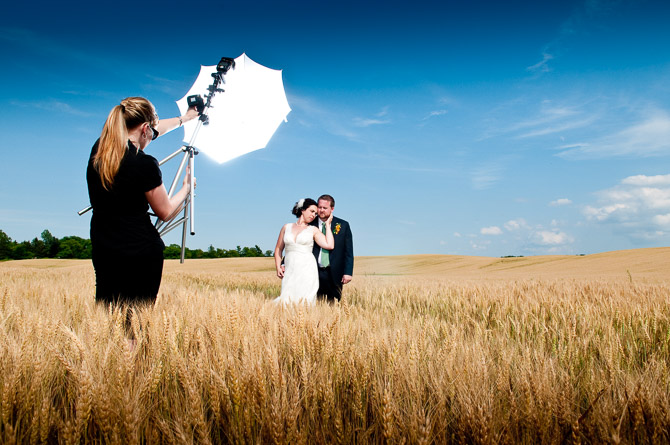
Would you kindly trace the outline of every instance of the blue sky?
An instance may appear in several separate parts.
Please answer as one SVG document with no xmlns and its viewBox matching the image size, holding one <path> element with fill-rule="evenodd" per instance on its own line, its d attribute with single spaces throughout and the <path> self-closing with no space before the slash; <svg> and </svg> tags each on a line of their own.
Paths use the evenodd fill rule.
<svg viewBox="0 0 670 445">
<path fill-rule="evenodd" d="M 670 244 L 670 30 L 670 5 L 663 1 L 418 1 L 410 2 L 295 1 L 93 2 L 24 2 L 5 6 L 0 22 L 0 87 L 2 155 L 0 166 L 0 228 L 16 241 L 30 240 L 47 228 L 56 236 L 88 236 L 90 217 L 75 214 L 89 203 L 84 175 L 88 155 L 110 109 L 124 97 L 138 95 L 150 98 L 163 118 L 179 114 L 175 102 L 187 92 L 202 65 L 215 65 L 222 56 L 236 57 L 244 52 L 256 62 L 282 71 L 291 112 L 266 148 L 221 165 L 200 154 L 197 159 L 196 235 L 186 241 L 191 248 L 250 246 L 273 249 L 281 225 L 293 220 L 290 209 L 299 198 L 329 193 L 336 198 L 335 214 L 351 222 L 356 255 L 391 255 L 429 253 L 488 256 L 590 253 Z M 180 147 L 182 133 L 178 130 L 152 143 L 146 151 L 160 160 Z M 166 164 L 163 177 L 170 180 L 177 165 Z M 180 243 L 178 233 L 167 235 L 166 243 Z"/>
</svg>

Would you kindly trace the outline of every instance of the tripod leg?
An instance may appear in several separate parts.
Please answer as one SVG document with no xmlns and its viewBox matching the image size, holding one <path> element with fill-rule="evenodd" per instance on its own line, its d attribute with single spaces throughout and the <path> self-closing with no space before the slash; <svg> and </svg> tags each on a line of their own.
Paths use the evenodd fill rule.
<svg viewBox="0 0 670 445">
<path fill-rule="evenodd" d="M 191 235 L 195 235 L 194 211 L 194 207 L 195 199 L 194 201 L 195 191 L 195 182 L 194 159 L 194 154 L 192 149 L 189 160 L 190 174 L 190 193 L 189 191 L 190 198 L 190 202 L 189 206 L 190 210 L 190 231 Z"/>
<path fill-rule="evenodd" d="M 181 252 L 180 263 L 183 264 L 185 259 L 185 248 L 186 240 L 187 226 L 188 204 L 184 209 L 184 219 L 182 233 L 182 241 Z"/>
<path fill-rule="evenodd" d="M 185 165 L 189 158 L 189 151 L 186 151 L 183 157 L 179 167 L 171 184 L 170 188 L 168 192 L 168 197 L 171 197 L 174 193 L 175 188 L 182 173 Z M 155 224 L 155 227 L 160 231 L 163 225 L 169 223 L 169 221 L 164 222 L 158 219 Z M 179 153 L 177 152 L 170 156 L 172 157 L 166 158 L 163 162 L 174 157 Z"/>
</svg>

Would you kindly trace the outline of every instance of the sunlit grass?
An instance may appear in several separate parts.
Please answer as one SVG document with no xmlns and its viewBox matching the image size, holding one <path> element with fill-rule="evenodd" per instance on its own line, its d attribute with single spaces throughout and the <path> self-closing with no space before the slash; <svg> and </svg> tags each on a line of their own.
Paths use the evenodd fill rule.
<svg viewBox="0 0 670 445">
<path fill-rule="evenodd" d="M 126 336 L 122 314 L 94 304 L 94 274 L 89 262 L 17 262 L 0 264 L 0 443 L 10 443 L 510 443 L 664 443 L 670 440 L 670 286 L 662 279 L 637 281 L 570 278 L 522 279 L 515 275 L 488 280 L 439 275 L 395 276 L 358 274 L 341 304 L 283 309 L 270 302 L 279 293 L 280 283 L 266 262 L 249 259 L 167 265 L 157 305 L 136 311 L 131 328 L 137 341 L 133 344 Z"/>
</svg>

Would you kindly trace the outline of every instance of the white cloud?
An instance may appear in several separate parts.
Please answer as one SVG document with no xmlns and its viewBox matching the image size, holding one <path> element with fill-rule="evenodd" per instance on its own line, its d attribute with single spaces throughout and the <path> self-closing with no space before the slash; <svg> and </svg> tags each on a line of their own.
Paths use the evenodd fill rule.
<svg viewBox="0 0 670 445">
<path fill-rule="evenodd" d="M 554 201 L 550 202 L 549 206 L 562 206 L 572 204 L 572 201 L 569 199 L 565 198 L 561 198 Z"/>
<path fill-rule="evenodd" d="M 670 229 L 670 213 L 662 215 L 657 215 L 653 218 L 653 222 L 657 225 L 666 229 Z"/>
<path fill-rule="evenodd" d="M 484 240 L 480 241 L 470 241 L 470 243 L 471 247 L 475 250 L 484 250 L 488 248 L 490 244 L 490 241 Z"/>
<path fill-rule="evenodd" d="M 489 227 L 481 228 L 480 233 L 484 235 L 500 235 L 504 232 L 498 227 L 496 226 L 493 226 Z"/>
<path fill-rule="evenodd" d="M 597 193 L 598 203 L 586 206 L 583 212 L 588 220 L 597 223 L 605 223 L 612 224 L 631 237 L 650 240 L 666 235 L 670 227 L 670 175 L 661 175 L 653 176 L 637 175 L 625 178 L 616 186 Z"/>
<path fill-rule="evenodd" d="M 507 221 L 504 225 L 505 229 L 509 231 L 516 231 L 522 229 L 528 228 L 528 226 L 526 222 L 523 218 L 519 218 L 519 219 Z"/>
<path fill-rule="evenodd" d="M 662 175 L 650 176 L 641 175 L 631 176 L 626 178 L 622 180 L 622 184 L 641 186 L 662 185 L 670 185 L 670 174 L 666 175 Z"/>
<path fill-rule="evenodd" d="M 606 205 L 602 207 L 598 207 L 586 206 L 584 212 L 587 217 L 591 219 L 595 219 L 599 221 L 604 221 L 608 219 L 611 215 L 615 214 L 622 215 L 626 212 L 630 212 L 632 209 L 627 205 L 618 203 L 614 204 Z"/>
<path fill-rule="evenodd" d="M 556 246 L 568 244 L 572 243 L 574 241 L 573 238 L 564 232 L 558 231 L 538 231 L 533 234 L 533 239 L 535 243 L 544 246 Z"/>
</svg>

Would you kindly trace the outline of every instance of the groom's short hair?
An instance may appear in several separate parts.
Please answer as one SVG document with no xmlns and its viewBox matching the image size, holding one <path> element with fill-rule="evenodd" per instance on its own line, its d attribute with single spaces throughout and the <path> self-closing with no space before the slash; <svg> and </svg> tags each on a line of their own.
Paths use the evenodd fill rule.
<svg viewBox="0 0 670 445">
<path fill-rule="evenodd" d="M 325 194 L 323 195 L 322 195 L 318 198 L 317 202 L 321 200 L 325 200 L 329 202 L 332 209 L 335 205 L 335 201 L 334 199 L 331 195 Z"/>
</svg>

